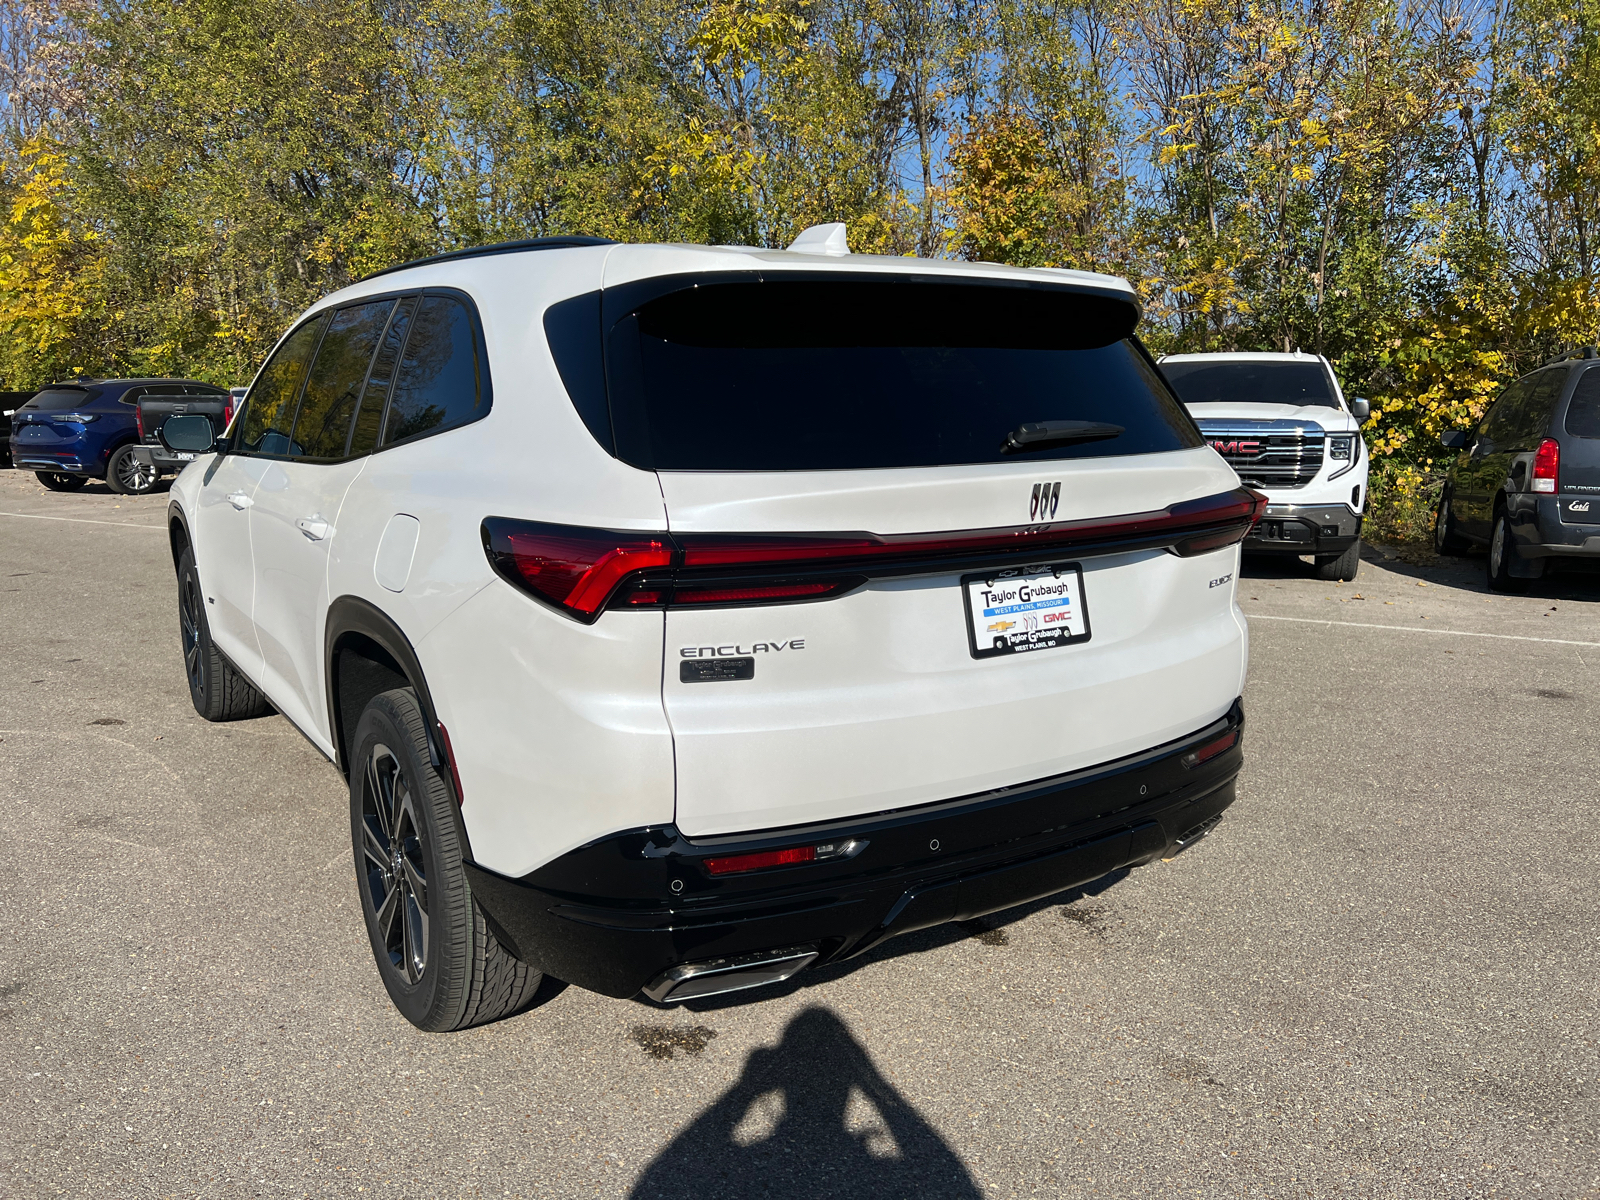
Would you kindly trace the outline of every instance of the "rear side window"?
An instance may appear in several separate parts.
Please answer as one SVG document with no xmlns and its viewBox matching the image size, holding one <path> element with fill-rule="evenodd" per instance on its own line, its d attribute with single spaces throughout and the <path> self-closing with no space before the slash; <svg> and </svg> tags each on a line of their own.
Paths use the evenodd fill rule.
<svg viewBox="0 0 1600 1200">
<path fill-rule="evenodd" d="M 377 446 L 382 427 L 384 411 L 394 373 L 417 300 L 415 296 L 401 298 L 394 309 L 373 362 L 353 427 L 349 452 L 353 457 L 369 453 Z"/>
<path fill-rule="evenodd" d="M 1238 360 L 1219 362 L 1190 361 L 1162 363 L 1162 372 L 1185 405 L 1216 403 L 1339 407 L 1329 376 L 1320 362 L 1257 361 Z"/>
<path fill-rule="evenodd" d="M 487 413 L 490 399 L 474 320 L 465 302 L 451 295 L 424 295 L 410 320 L 410 329 L 395 374 L 382 442 L 385 446 L 427 434 L 441 432 L 470 422 Z"/>
<path fill-rule="evenodd" d="M 1580 377 L 1568 407 L 1565 419 L 1565 431 L 1571 435 L 1587 438 L 1600 438 L 1600 368 L 1589 368 Z"/>
<path fill-rule="evenodd" d="M 330 314 L 322 313 L 299 327 L 290 335 L 269 360 L 247 395 L 245 419 L 239 448 L 242 452 L 266 455 L 285 456 L 302 452 L 290 437 L 300 386 Z"/>
<path fill-rule="evenodd" d="M 1509 417 L 1509 429 L 1511 440 L 1518 449 L 1533 449 L 1548 429 L 1552 415 L 1568 376 L 1566 367 L 1541 371 L 1533 377 L 1533 385 Z"/>
<path fill-rule="evenodd" d="M 394 305 L 393 298 L 377 302 L 337 309 L 324 335 L 309 374 L 292 435 L 301 455 L 315 459 L 343 459 L 351 426 L 372 359 Z"/>
<path fill-rule="evenodd" d="M 1129 339 L 1134 312 L 1126 301 L 1060 289 L 958 285 L 900 280 L 768 280 L 689 286 L 644 302 L 614 321 L 606 338 L 607 387 L 618 458 L 653 469 L 765 471 L 867 469 L 1144 454 L 1201 445 L 1195 428 L 1140 348 Z M 1007 436 L 1024 424 L 1067 420 L 1122 426 L 1121 435 L 1096 441 L 1052 444 L 1022 456 L 1001 453 Z"/>
</svg>

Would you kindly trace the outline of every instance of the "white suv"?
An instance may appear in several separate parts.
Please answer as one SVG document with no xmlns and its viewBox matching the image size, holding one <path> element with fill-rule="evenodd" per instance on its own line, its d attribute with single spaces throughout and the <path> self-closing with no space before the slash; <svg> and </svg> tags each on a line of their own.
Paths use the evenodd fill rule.
<svg viewBox="0 0 1600 1200">
<path fill-rule="evenodd" d="M 1245 550 L 1313 556 L 1318 578 L 1353 581 L 1358 571 L 1369 458 L 1359 427 L 1371 413 L 1366 399 L 1346 401 L 1327 358 L 1296 353 L 1226 353 L 1170 355 L 1160 360 L 1162 370 L 1207 439 L 1246 484 L 1267 494 L 1269 506 L 1244 545 Z"/>
<path fill-rule="evenodd" d="M 198 712 L 212 721 L 279 711 L 348 776 L 359 894 L 382 981 L 402 1014 L 424 1029 L 457 1029 L 517 1009 L 546 973 L 611 996 L 679 1000 L 783 979 L 809 964 L 842 960 L 905 931 L 1000 910 L 1181 849 L 1210 830 L 1232 798 L 1239 766 L 1247 628 L 1233 596 L 1239 545 L 1264 503 L 1208 448 L 1133 335 L 1139 309 L 1125 281 L 1083 273 L 844 255 L 840 229 L 822 229 L 785 252 L 550 239 L 449 254 L 377 275 L 318 302 L 277 345 L 222 440 L 181 417 L 163 428 L 171 448 L 202 452 L 172 488 L 171 526 L 187 672 Z"/>
</svg>

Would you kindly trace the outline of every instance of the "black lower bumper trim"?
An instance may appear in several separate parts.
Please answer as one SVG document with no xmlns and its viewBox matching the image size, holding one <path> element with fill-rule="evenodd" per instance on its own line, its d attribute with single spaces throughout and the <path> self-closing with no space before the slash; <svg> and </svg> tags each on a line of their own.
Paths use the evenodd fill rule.
<svg viewBox="0 0 1600 1200">
<path fill-rule="evenodd" d="M 556 978 L 614 997 L 630 997 L 675 967 L 800 945 L 816 946 L 818 964 L 847 958 L 901 933 L 976 917 L 1059 893 L 1112 871 L 1174 854 L 1233 802 L 1243 736 L 1223 752 L 1192 767 L 1183 764 L 1189 753 L 1243 727 L 1243 706 L 1237 702 L 1225 717 L 1174 742 L 1100 766 L 1025 785 L 845 822 L 710 839 L 687 839 L 672 826 L 627 831 L 573 851 L 518 880 L 466 863 L 472 892 L 497 935 L 517 956 Z M 718 877 L 710 874 L 705 859 L 837 840 L 858 838 L 867 844 L 855 857 Z"/>
</svg>

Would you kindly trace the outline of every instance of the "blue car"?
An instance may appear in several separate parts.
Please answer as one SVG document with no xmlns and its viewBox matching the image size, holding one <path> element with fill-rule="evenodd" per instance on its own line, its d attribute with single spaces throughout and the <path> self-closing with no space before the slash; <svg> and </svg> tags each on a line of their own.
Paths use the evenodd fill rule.
<svg viewBox="0 0 1600 1200">
<path fill-rule="evenodd" d="M 132 450 L 142 439 L 137 423 L 137 402 L 142 395 L 226 396 L 226 389 L 196 381 L 180 379 L 130 379 L 98 380 L 82 378 L 47 386 L 14 413 L 11 420 L 10 445 L 13 465 L 18 469 L 35 471 L 42 485 L 56 491 L 75 491 L 92 479 L 104 479 L 111 490 L 121 494 L 149 493 L 157 481 L 157 470 L 133 457 Z"/>
</svg>

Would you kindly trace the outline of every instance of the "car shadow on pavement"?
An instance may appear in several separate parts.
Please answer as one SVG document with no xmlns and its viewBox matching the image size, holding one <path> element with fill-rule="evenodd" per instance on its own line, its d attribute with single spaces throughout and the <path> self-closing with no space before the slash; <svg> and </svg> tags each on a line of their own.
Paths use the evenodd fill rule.
<svg viewBox="0 0 1600 1200">
<path fill-rule="evenodd" d="M 828 1009 L 813 1006 L 801 1011 L 787 1026 L 778 1046 L 758 1048 L 748 1057 L 741 1078 L 645 1167 L 630 1194 L 630 1200 L 686 1200 L 690 1198 L 782 1196 L 789 1200 L 819 1197 L 883 1200 L 899 1197 L 976 1198 L 983 1195 L 957 1154 L 882 1075 L 842 1020 Z"/>
<path fill-rule="evenodd" d="M 1480 551 L 1459 556 L 1438 554 L 1429 546 L 1367 543 L 1361 548 L 1362 570 L 1354 585 L 1358 587 L 1369 579 L 1368 571 L 1376 566 L 1388 573 L 1442 587 L 1487 596 L 1500 595 L 1488 589 L 1484 556 Z M 1537 599 L 1600 601 L 1600 572 L 1584 563 L 1562 563 L 1551 566 L 1540 580 L 1530 581 L 1526 592 L 1508 594 Z M 1303 580 L 1316 585 L 1309 561 L 1287 555 L 1247 554 L 1242 559 L 1240 579 L 1265 580 Z"/>
</svg>

